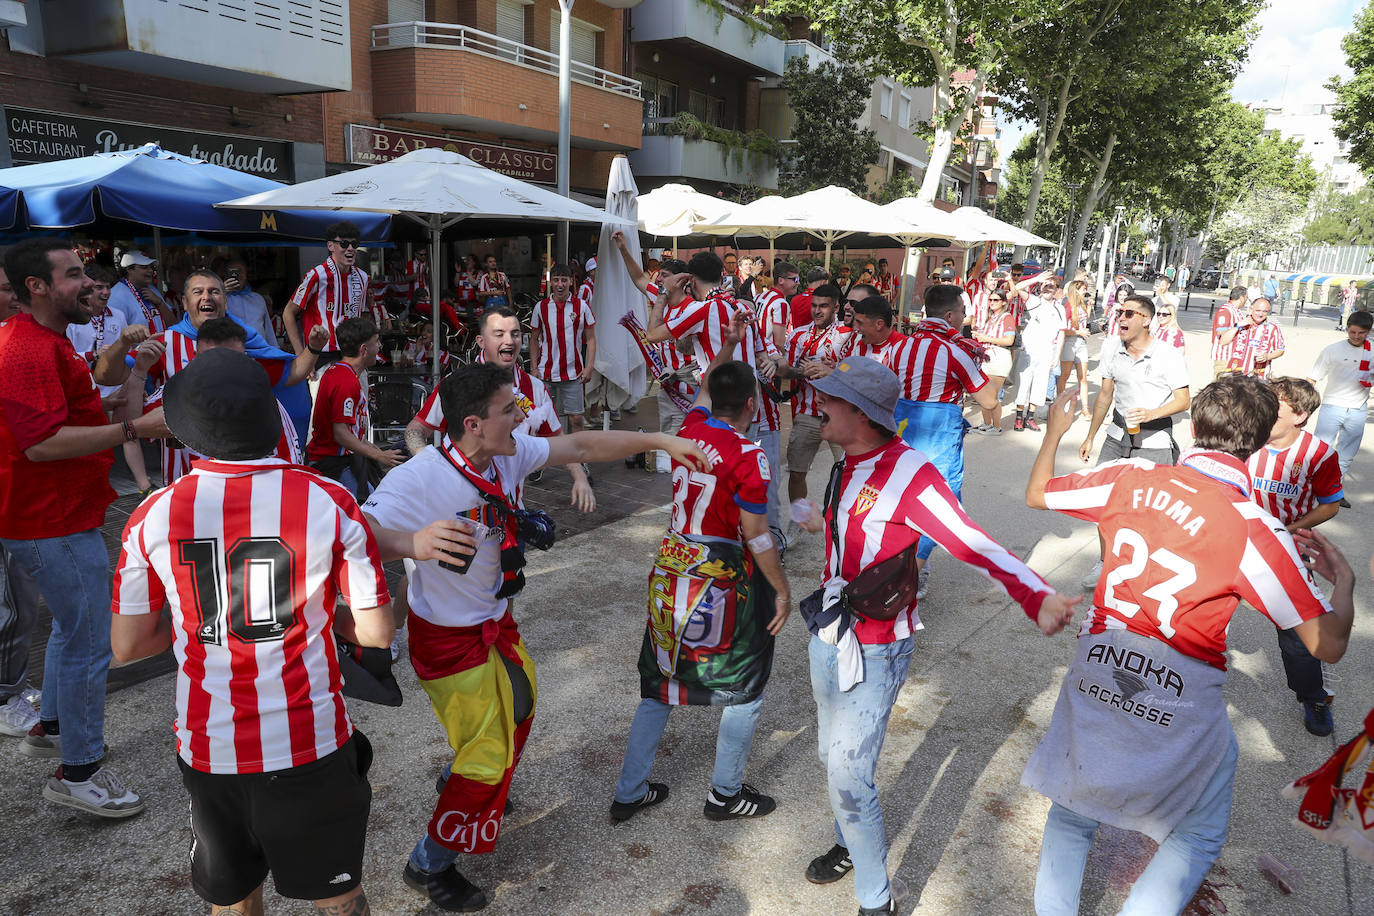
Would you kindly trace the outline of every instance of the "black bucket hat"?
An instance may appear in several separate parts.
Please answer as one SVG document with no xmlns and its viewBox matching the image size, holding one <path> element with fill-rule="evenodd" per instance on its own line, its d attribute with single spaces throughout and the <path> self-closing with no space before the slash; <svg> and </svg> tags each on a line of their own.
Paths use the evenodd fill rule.
<svg viewBox="0 0 1374 916">
<path fill-rule="evenodd" d="M 164 420 L 174 436 L 187 446 L 208 458 L 233 461 L 259 459 L 273 454 L 282 434 L 280 411 L 266 371 L 255 359 L 230 349 L 216 348 L 198 354 L 186 367 L 169 378 L 164 387 Z"/>
</svg>

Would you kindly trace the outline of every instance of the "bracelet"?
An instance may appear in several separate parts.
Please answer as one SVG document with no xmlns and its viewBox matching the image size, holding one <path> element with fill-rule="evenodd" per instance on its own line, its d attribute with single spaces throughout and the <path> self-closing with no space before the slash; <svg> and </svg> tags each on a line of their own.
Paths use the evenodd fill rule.
<svg viewBox="0 0 1374 916">
<path fill-rule="evenodd" d="M 146 381 L 147 377 L 146 373 L 141 375 L 131 370 L 130 373 L 133 377 L 142 381 Z"/>
<path fill-rule="evenodd" d="M 134 429 L 132 422 L 128 420 L 124 420 L 122 423 L 125 439 L 125 441 L 135 441 L 138 437 Z"/>
<path fill-rule="evenodd" d="M 307 349 L 314 355 L 319 356 L 323 354 L 324 350 L 322 349 L 316 349 L 307 345 Z"/>
</svg>

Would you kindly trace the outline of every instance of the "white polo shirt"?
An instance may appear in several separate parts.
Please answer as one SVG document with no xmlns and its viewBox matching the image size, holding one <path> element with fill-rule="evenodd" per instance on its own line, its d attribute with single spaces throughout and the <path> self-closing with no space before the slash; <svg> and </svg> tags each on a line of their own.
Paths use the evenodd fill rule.
<svg viewBox="0 0 1374 916">
<path fill-rule="evenodd" d="M 1132 358 L 1123 344 L 1102 351 L 1100 375 L 1104 379 L 1112 379 L 1114 383 L 1113 408 L 1123 414 L 1134 408 L 1152 409 L 1165 405 L 1172 397 L 1175 389 L 1190 387 L 1186 363 L 1181 351 L 1157 339 L 1151 338 L 1150 345 L 1139 359 Z M 1170 448 L 1170 434 L 1168 430 L 1143 431 L 1140 441 L 1141 448 Z M 1127 437 L 1125 430 L 1114 423 L 1108 427 L 1108 435 L 1119 442 Z"/>
<path fill-rule="evenodd" d="M 405 561 L 409 582 L 408 598 L 412 611 L 432 624 L 450 627 L 472 626 L 504 616 L 509 599 L 495 597 L 503 582 L 500 559 L 502 536 L 501 521 L 484 501 L 479 492 L 436 448 L 429 448 L 388 472 L 362 509 L 386 529 L 414 532 L 442 518 L 458 518 L 475 526 L 482 540 L 465 574 L 442 568 L 437 560 Z M 498 478 L 507 497 L 514 503 L 517 488 L 527 475 L 545 464 L 549 456 L 548 439 L 515 434 L 516 454 L 494 458 L 485 476 L 494 481 Z M 445 436 L 440 448 L 452 446 Z"/>
<path fill-rule="evenodd" d="M 1367 405 L 1370 389 L 1360 384 L 1360 362 L 1371 358 L 1371 352 L 1361 347 L 1352 346 L 1346 338 L 1331 344 L 1322 350 L 1307 377 L 1318 383 L 1327 382 L 1321 393 L 1322 404 L 1337 408 L 1361 408 Z"/>
</svg>

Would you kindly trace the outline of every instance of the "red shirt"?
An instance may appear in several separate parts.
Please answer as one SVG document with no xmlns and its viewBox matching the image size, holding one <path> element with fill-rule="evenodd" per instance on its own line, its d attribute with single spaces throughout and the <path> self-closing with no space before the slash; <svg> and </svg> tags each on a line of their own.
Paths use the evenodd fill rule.
<svg viewBox="0 0 1374 916">
<path fill-rule="evenodd" d="M 355 608 L 375 608 L 390 600 L 377 543 L 352 495 L 332 480 L 273 458 L 241 462 L 197 461 L 189 474 L 141 503 L 127 523 L 113 589 L 113 613 L 132 615 L 171 611 L 174 653 L 178 661 L 176 734 L 179 755 L 191 768 L 212 773 L 268 772 L 307 764 L 338 749 L 353 732 L 345 704 L 332 627 L 338 599 Z"/>
<path fill-rule="evenodd" d="M 1226 671 L 1226 633 L 1239 601 L 1243 599 L 1285 630 L 1331 609 L 1301 564 L 1292 537 L 1252 500 L 1249 472 L 1238 459 L 1218 452 L 1188 450 L 1173 467 L 1135 459 L 1124 459 L 1047 481 L 1045 496 L 1047 507 L 1096 524 L 1105 547 L 1102 573 L 1079 636 L 1119 628 L 1165 642 L 1180 652 Z"/>
<path fill-rule="evenodd" d="M 709 472 L 700 472 L 674 461 L 672 474 L 673 496 L 670 530 L 683 534 L 725 538 L 740 542 L 740 511 L 762 515 L 766 512 L 768 482 L 771 474 L 763 450 L 725 422 L 712 417 L 705 407 L 697 407 L 688 413 L 678 435 L 694 442 L 706 453 L 711 465 Z"/>
<path fill-rule="evenodd" d="M 104 449 L 91 455 L 46 462 L 33 462 L 24 455 L 26 449 L 51 437 L 63 426 L 109 426 L 89 367 L 65 336 L 39 324 L 28 314 L 19 314 L 0 325 L 0 421 L 0 537 L 25 540 L 64 536 L 100 527 L 115 494 L 108 481 L 114 459 L 112 450 Z"/>
<path fill-rule="evenodd" d="M 792 328 L 802 328 L 812 323 L 812 292 L 808 290 L 798 294 L 793 297 L 790 304 Z"/>
<path fill-rule="evenodd" d="M 361 385 L 357 373 L 345 362 L 337 362 L 328 367 L 320 379 L 311 421 L 312 429 L 306 453 L 307 461 L 315 461 L 330 456 L 342 456 L 348 451 L 335 440 L 333 423 L 346 423 L 358 439 L 365 441 L 367 434 L 367 406 L 363 399 Z"/>
</svg>

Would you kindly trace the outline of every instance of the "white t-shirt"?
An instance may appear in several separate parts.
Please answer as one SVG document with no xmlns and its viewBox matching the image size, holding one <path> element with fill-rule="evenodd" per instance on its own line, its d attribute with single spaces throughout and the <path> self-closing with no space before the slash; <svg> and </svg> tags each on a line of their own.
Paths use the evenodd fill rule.
<svg viewBox="0 0 1374 916">
<path fill-rule="evenodd" d="M 407 561 L 410 609 L 432 624 L 451 627 L 471 626 L 504 616 L 509 600 L 494 598 L 502 583 L 500 556 L 502 539 L 501 521 L 472 484 L 449 462 L 440 449 L 454 447 L 446 436 L 438 448 L 429 448 L 390 471 L 364 504 L 363 510 L 385 528 L 414 532 L 442 518 L 459 518 L 474 525 L 483 537 L 467 571 L 461 574 L 440 567 L 437 560 Z M 516 489 L 528 474 L 546 464 L 549 456 L 549 440 L 516 433 L 516 454 L 494 458 L 486 476 L 499 482 L 510 501 L 515 502 Z"/>
<path fill-rule="evenodd" d="M 83 325 L 72 323 L 67 326 L 66 335 L 77 353 L 93 365 L 94 359 L 104 349 L 117 341 L 126 324 L 123 313 L 110 309 L 107 304 L 104 314 Z M 102 398 L 108 396 L 121 389 L 123 385 L 97 385 Z"/>
<path fill-rule="evenodd" d="M 1148 350 L 1138 359 L 1133 359 L 1121 343 L 1109 351 L 1104 345 L 1101 361 L 1101 378 L 1114 381 L 1114 409 L 1123 413 L 1132 408 L 1152 409 L 1165 405 L 1172 397 L 1175 389 L 1190 387 L 1186 363 L 1181 351 L 1152 337 Z M 1142 448 L 1168 448 L 1171 441 L 1168 429 L 1144 432 L 1139 441 Z M 1108 435 L 1117 440 L 1125 439 L 1126 431 L 1113 423 L 1108 430 Z"/>
<path fill-rule="evenodd" d="M 1066 313 L 1064 309 L 1064 300 L 1055 300 L 1033 295 L 1028 298 L 1025 304 L 1026 324 L 1022 331 L 1022 344 L 1029 351 L 1049 352 L 1059 345 L 1066 323 Z"/>
<path fill-rule="evenodd" d="M 1370 390 L 1359 383 L 1360 363 L 1371 358 L 1374 354 L 1362 347 L 1352 346 L 1347 339 L 1335 342 L 1322 350 L 1308 375 L 1313 381 L 1319 383 L 1326 379 L 1325 387 L 1321 394 L 1323 405 L 1344 408 L 1361 408 L 1367 405 Z"/>
</svg>

